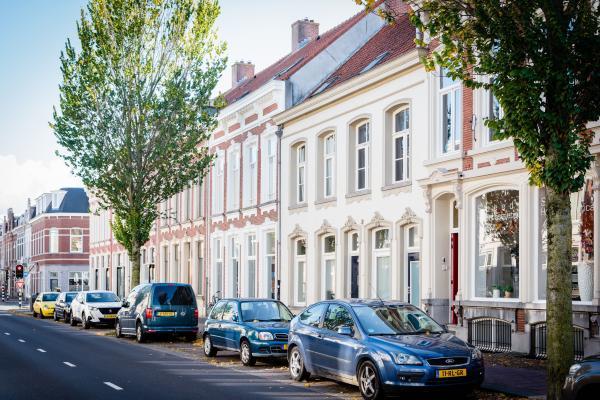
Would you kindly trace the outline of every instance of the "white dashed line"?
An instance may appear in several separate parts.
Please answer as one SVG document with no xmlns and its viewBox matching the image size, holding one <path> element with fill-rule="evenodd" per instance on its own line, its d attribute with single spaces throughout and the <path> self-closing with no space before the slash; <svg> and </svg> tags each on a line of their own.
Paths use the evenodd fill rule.
<svg viewBox="0 0 600 400">
<path fill-rule="evenodd" d="M 42 353 L 46 353 L 46 350 L 39 348 L 37 348 L 37 352 L 38 351 Z"/>
<path fill-rule="evenodd" d="M 66 361 L 65 361 L 62 363 L 70 367 L 76 367 L 76 365 Z"/>
<path fill-rule="evenodd" d="M 8 332 L 4 332 L 4 334 L 8 336 L 9 335 L 11 334 Z"/>
<path fill-rule="evenodd" d="M 106 385 L 114 389 L 115 390 L 120 391 L 124 389 L 110 382 L 102 382 Z"/>
<path fill-rule="evenodd" d="M 22 339 L 18 339 L 19 342 L 23 343 L 27 342 L 26 341 Z"/>
</svg>

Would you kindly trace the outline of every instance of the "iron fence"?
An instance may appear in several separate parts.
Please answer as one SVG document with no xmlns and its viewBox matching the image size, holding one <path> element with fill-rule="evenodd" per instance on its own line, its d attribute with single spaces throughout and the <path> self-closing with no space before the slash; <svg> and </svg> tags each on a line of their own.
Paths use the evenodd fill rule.
<svg viewBox="0 0 600 400">
<path fill-rule="evenodd" d="M 468 342 L 484 351 L 495 352 L 507 352 L 511 351 L 512 345 L 512 328 L 510 323 L 500 319 L 488 317 L 472 319 L 468 321 Z"/>
<path fill-rule="evenodd" d="M 531 331 L 531 354 L 536 358 L 547 358 L 547 326 L 544 322 L 533 325 Z M 583 359 L 584 355 L 584 329 L 574 326 L 573 329 L 574 355 L 575 360 L 579 361 Z"/>
</svg>

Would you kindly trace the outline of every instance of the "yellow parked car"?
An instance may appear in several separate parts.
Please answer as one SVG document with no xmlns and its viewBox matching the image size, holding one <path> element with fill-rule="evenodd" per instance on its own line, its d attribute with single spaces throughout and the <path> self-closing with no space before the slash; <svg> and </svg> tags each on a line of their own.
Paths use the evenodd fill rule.
<svg viewBox="0 0 600 400">
<path fill-rule="evenodd" d="M 34 303 L 33 308 L 33 317 L 37 317 L 41 318 L 48 317 L 52 317 L 54 313 L 55 303 L 59 295 L 59 292 L 41 292 L 37 297 Z"/>
</svg>

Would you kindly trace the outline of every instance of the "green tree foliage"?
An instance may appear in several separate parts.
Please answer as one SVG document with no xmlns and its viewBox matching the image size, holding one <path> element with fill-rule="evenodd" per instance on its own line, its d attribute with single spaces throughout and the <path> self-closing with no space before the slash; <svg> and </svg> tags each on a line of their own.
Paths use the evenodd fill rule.
<svg viewBox="0 0 600 400">
<path fill-rule="evenodd" d="M 586 129 L 587 123 L 600 119 L 600 70 L 597 63 L 600 52 L 600 20 L 599 1 L 591 0 L 409 0 L 412 23 L 425 35 L 416 43 L 432 50 L 424 61 L 428 68 L 442 67 L 445 74 L 455 79 L 462 79 L 466 87 L 490 89 L 501 104 L 504 114 L 502 118 L 485 121 L 500 139 L 511 138 L 530 175 L 531 184 L 546 187 L 549 258 L 547 288 L 548 355 L 548 399 L 560 398 L 560 389 L 573 357 L 570 270 L 571 226 L 569 194 L 580 189 L 584 183 L 584 176 L 592 160 L 589 149 L 593 134 Z M 377 12 L 392 23 L 395 19 L 394 8 L 379 8 Z M 372 0 L 354 0 L 370 9 L 380 3 Z"/>
<path fill-rule="evenodd" d="M 221 8 L 215 0 L 90 0 L 77 25 L 81 49 L 76 48 L 69 39 L 60 57 L 62 76 L 59 110 L 55 109 L 51 125 L 62 148 L 58 153 L 80 178 L 97 199 L 101 208 L 111 209 L 114 215 L 113 229 L 117 240 L 127 249 L 132 265 L 131 286 L 139 284 L 140 248 L 148 240 L 152 224 L 159 216 L 157 205 L 182 190 L 194 180 L 203 178 L 212 160 L 205 143 L 216 124 L 215 110 L 211 105 L 211 95 L 225 66 L 225 45 L 218 41 L 214 25 Z"/>
</svg>

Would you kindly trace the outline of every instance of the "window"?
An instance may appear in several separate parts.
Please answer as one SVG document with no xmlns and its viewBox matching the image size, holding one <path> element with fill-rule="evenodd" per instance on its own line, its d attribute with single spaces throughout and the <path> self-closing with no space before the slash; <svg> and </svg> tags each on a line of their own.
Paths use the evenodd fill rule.
<svg viewBox="0 0 600 400">
<path fill-rule="evenodd" d="M 162 279 L 167 280 L 169 279 L 169 250 L 168 252 L 169 247 L 167 246 L 163 246 L 162 251 L 163 249 L 163 270 Z"/>
<path fill-rule="evenodd" d="M 59 232 L 57 228 L 51 228 L 49 232 L 49 252 L 52 253 L 58 253 L 59 251 Z"/>
<path fill-rule="evenodd" d="M 327 307 L 327 303 L 322 303 L 313 306 L 304 311 L 299 317 L 300 323 L 314 327 L 318 327 Z"/>
<path fill-rule="evenodd" d="M 515 190 L 496 190 L 484 194 L 476 198 L 476 228 L 475 247 L 476 251 L 475 286 L 475 297 L 518 297 L 519 275 L 519 192 Z"/>
<path fill-rule="evenodd" d="M 196 259 L 198 275 L 197 294 L 201 297 L 204 293 L 205 270 L 204 263 L 204 242 L 200 241 L 196 241 Z"/>
<path fill-rule="evenodd" d="M 89 272 L 69 272 L 69 291 L 84 291 L 89 290 Z"/>
<path fill-rule="evenodd" d="M 487 117 L 488 120 L 497 120 L 503 118 L 503 111 L 498 100 L 491 90 L 487 92 L 488 104 Z M 486 127 L 487 131 L 487 139 L 488 143 L 491 143 L 497 141 L 496 134 L 496 130 L 490 127 Z"/>
<path fill-rule="evenodd" d="M 257 150 L 256 144 L 252 144 L 247 148 L 244 160 L 245 162 L 245 169 L 243 182 L 244 184 L 244 206 L 246 207 L 251 206 L 256 204 L 257 200 L 258 169 Z"/>
<path fill-rule="evenodd" d="M 265 272 L 267 291 L 267 297 L 272 299 L 276 299 L 276 290 L 277 292 L 276 283 L 277 280 L 276 275 L 276 267 L 275 263 L 276 257 L 276 243 L 275 232 L 267 232 L 265 236 L 266 240 L 265 253 L 265 266 L 266 270 Z"/>
<path fill-rule="evenodd" d="M 240 283 L 239 279 L 240 275 L 240 245 L 238 242 L 237 237 L 231 237 L 229 241 L 229 253 L 230 257 L 229 261 L 231 281 L 230 292 L 232 297 L 240 297 Z"/>
<path fill-rule="evenodd" d="M 373 232 L 373 250 L 375 269 L 373 269 L 375 286 L 375 296 L 384 299 L 391 299 L 391 283 L 392 279 L 391 272 L 391 246 L 389 236 L 389 229 L 380 229 Z"/>
<path fill-rule="evenodd" d="M 229 152 L 228 163 L 228 170 L 227 183 L 228 181 L 227 196 L 228 210 L 234 210 L 239 209 L 240 191 L 240 161 L 239 152 L 236 150 Z"/>
<path fill-rule="evenodd" d="M 170 280 L 174 282 L 178 282 L 178 278 L 177 276 L 179 272 L 179 261 L 180 255 L 179 253 L 180 249 L 178 244 L 173 245 L 173 264 L 171 269 Z"/>
<path fill-rule="evenodd" d="M 247 262 L 247 293 L 248 297 L 257 297 L 256 288 L 256 235 L 248 235 L 246 238 Z"/>
<path fill-rule="evenodd" d="M 203 215 L 203 189 L 202 180 L 203 179 L 199 178 L 195 186 L 195 199 L 194 203 L 195 213 L 195 218 L 198 219 L 202 217 Z"/>
<path fill-rule="evenodd" d="M 349 327 L 354 331 L 355 324 L 348 310 L 344 307 L 338 304 L 333 304 L 328 306 L 329 307 L 323 323 L 323 327 L 331 331 L 337 332 L 338 328 L 343 327 Z"/>
<path fill-rule="evenodd" d="M 462 131 L 462 93 L 460 81 L 456 81 L 449 77 L 446 70 L 442 69 L 440 73 L 439 106 L 440 112 L 441 151 L 442 155 L 460 150 Z"/>
<path fill-rule="evenodd" d="M 369 123 L 365 123 L 357 127 L 356 144 L 356 190 L 358 191 L 363 190 L 368 188 L 369 148 Z"/>
<path fill-rule="evenodd" d="M 304 203 L 306 201 L 305 194 L 305 186 L 306 172 L 305 168 L 306 158 L 306 145 L 300 145 L 297 150 L 297 193 L 296 191 L 297 196 L 296 200 L 298 204 Z"/>
<path fill-rule="evenodd" d="M 336 251 L 336 245 L 335 236 L 331 235 L 323 237 L 323 253 L 322 257 L 323 261 L 323 272 L 324 276 L 323 297 L 328 300 L 335 298 L 335 278 L 336 256 L 335 249 Z"/>
<path fill-rule="evenodd" d="M 181 215 L 179 211 L 179 207 L 180 193 L 176 193 L 171 199 L 171 213 L 170 217 L 173 219 L 171 221 L 175 223 L 180 222 Z"/>
<path fill-rule="evenodd" d="M 214 214 L 223 213 L 224 189 L 224 157 L 223 153 L 218 153 L 215 162 L 215 166 L 213 170 L 213 177 L 212 200 L 212 213 Z"/>
<path fill-rule="evenodd" d="M 325 198 L 332 197 L 335 192 L 335 146 L 336 148 L 335 140 L 335 135 L 332 134 L 325 137 L 324 141 L 323 152 L 324 152 L 323 157 L 323 192 Z"/>
<path fill-rule="evenodd" d="M 191 194 L 192 190 L 190 185 L 183 190 L 182 196 L 183 194 L 182 215 L 182 222 L 184 222 L 190 219 L 192 219 L 192 207 Z"/>
<path fill-rule="evenodd" d="M 105 284 L 104 289 L 106 290 L 110 290 L 111 285 L 110 268 L 105 268 Z"/>
<path fill-rule="evenodd" d="M 167 203 L 168 205 L 168 200 L 166 200 L 160 203 L 160 214 L 161 226 L 163 226 L 163 227 L 167 225 L 168 217 L 168 208 Z"/>
<path fill-rule="evenodd" d="M 213 244 L 214 242 L 213 253 L 214 257 L 215 279 L 214 293 L 218 296 L 223 296 L 223 251 L 221 241 L 221 239 L 215 238 Z"/>
<path fill-rule="evenodd" d="M 302 305 L 306 303 L 306 252 L 305 241 L 302 239 L 295 241 L 296 252 L 295 263 L 296 292 L 296 296 L 295 300 L 298 305 Z"/>
<path fill-rule="evenodd" d="M 72 228 L 70 231 L 70 252 L 73 253 L 83 253 L 83 230 L 80 228 Z"/>
<path fill-rule="evenodd" d="M 265 200 L 270 201 L 275 200 L 276 192 L 276 154 L 277 138 L 271 135 L 266 141 L 267 148 L 266 157 L 266 182 L 264 190 L 265 190 L 266 196 Z"/>
<path fill-rule="evenodd" d="M 58 287 L 58 272 L 50 271 L 49 274 L 49 283 L 50 291 L 54 292 Z"/>
<path fill-rule="evenodd" d="M 403 108 L 394 114 L 393 122 L 394 126 L 393 135 L 393 182 L 400 182 L 410 179 L 410 142 L 409 129 L 410 125 L 409 120 L 410 116 L 409 112 L 409 108 Z"/>
</svg>

